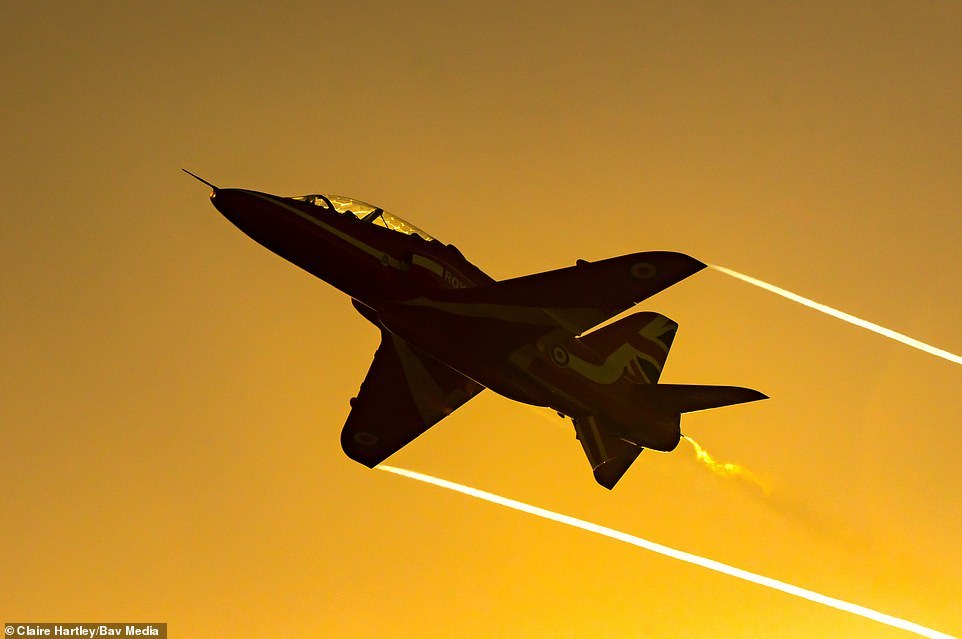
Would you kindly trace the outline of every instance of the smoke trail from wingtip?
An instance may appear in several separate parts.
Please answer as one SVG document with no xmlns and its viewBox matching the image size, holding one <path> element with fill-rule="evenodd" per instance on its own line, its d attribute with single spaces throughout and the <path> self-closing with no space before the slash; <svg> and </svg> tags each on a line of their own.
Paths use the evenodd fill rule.
<svg viewBox="0 0 962 639">
<path fill-rule="evenodd" d="M 748 469 L 738 464 L 730 462 L 717 462 L 705 449 L 689 436 L 683 434 L 683 439 L 689 442 L 693 448 L 698 461 L 706 465 L 712 472 L 723 477 L 729 477 L 742 479 L 758 487 L 767 495 L 771 495 L 771 489 L 753 473 Z"/>
<path fill-rule="evenodd" d="M 962 356 L 954 354 L 892 330 L 809 299 L 755 278 L 721 266 L 709 265 L 712 269 L 753 285 L 834 317 L 884 336 L 932 355 L 942 358 L 957 364 L 962 364 Z"/>
<path fill-rule="evenodd" d="M 623 532 L 474 488 L 421 473 L 391 466 L 379 465 L 378 469 L 474 497 L 536 516 L 608 537 L 663 555 L 821 604 L 931 639 L 959 639 L 952 636 L 909 621 L 767 577 L 683 551 L 678 550 Z"/>
</svg>

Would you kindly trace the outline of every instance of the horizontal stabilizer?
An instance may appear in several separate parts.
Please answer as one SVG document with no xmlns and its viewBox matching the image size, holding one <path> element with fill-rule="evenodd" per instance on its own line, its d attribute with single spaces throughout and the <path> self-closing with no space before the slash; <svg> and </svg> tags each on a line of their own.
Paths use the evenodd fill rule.
<svg viewBox="0 0 962 639">
<path fill-rule="evenodd" d="M 657 384 L 639 387 L 636 392 L 641 392 L 654 405 L 673 413 L 684 413 L 761 400 L 768 399 L 767 395 L 755 390 L 741 387 L 728 386 L 667 384 Z"/>
<path fill-rule="evenodd" d="M 581 419 L 575 419 L 574 423 L 577 436 L 592 468 L 595 479 L 602 486 L 611 490 L 625 473 L 641 452 L 643 448 L 622 439 L 612 434 L 603 420 L 594 416 Z"/>
<path fill-rule="evenodd" d="M 609 490 L 611 490 L 626 472 L 644 448 L 638 447 L 634 447 L 622 456 L 609 459 L 593 469 L 593 474 L 598 484 Z"/>
</svg>

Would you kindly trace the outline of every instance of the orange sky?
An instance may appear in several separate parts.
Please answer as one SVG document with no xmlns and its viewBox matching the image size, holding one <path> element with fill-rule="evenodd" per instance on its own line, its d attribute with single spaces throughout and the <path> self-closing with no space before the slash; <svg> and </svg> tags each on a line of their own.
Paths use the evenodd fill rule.
<svg viewBox="0 0 962 639">
<path fill-rule="evenodd" d="M 52 3 L 7 3 L 0 23 L 2 179 L 5 207 L 0 219 L 0 443 L 0 620 L 167 621 L 172 637 L 288 636 L 293 637 L 908 637 L 900 631 L 601 538 L 363 467 L 344 457 L 337 437 L 379 338 L 341 294 L 254 244 L 210 207 L 206 189 L 178 171 L 183 165 L 216 183 L 284 194 L 333 191 L 376 203 L 456 246 L 497 279 L 642 250 L 679 250 L 760 278 L 954 352 L 962 352 L 959 244 L 962 230 L 962 6 L 955 2 L 647 5 L 439 3 L 298 3 L 212 7 L 195 2 L 89 7 Z M 773 400 L 686 416 L 682 427 L 719 459 L 743 463 L 774 487 L 771 495 L 705 471 L 685 444 L 670 455 L 645 452 L 612 493 L 596 485 L 569 423 L 485 392 L 389 461 L 583 518 L 962 636 L 961 367 L 814 312 L 716 272 L 704 272 L 642 304 L 681 325 L 662 381 L 736 384 L 761 389 Z"/>
</svg>

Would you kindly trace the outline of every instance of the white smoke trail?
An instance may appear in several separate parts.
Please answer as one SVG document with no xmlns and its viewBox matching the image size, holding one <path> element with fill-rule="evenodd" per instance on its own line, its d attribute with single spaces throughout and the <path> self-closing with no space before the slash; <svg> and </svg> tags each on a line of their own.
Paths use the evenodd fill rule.
<svg viewBox="0 0 962 639">
<path fill-rule="evenodd" d="M 860 327 L 884 336 L 925 352 L 958 364 L 962 364 L 962 356 L 946 351 L 905 335 L 809 299 L 768 283 L 724 267 L 711 264 L 710 268 L 791 300 Z"/>
<path fill-rule="evenodd" d="M 647 550 L 799 597 L 932 639 L 959 639 L 947 634 L 914 623 L 861 606 L 824 595 L 793 585 L 656 543 L 613 529 L 480 490 L 417 472 L 390 466 L 380 465 L 378 469 L 451 490 L 543 518 L 624 542 Z"/>
</svg>

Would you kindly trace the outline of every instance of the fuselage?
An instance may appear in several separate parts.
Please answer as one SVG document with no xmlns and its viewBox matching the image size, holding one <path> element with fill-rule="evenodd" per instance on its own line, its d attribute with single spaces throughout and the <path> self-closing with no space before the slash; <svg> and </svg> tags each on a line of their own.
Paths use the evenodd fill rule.
<svg viewBox="0 0 962 639">
<path fill-rule="evenodd" d="M 364 203 L 335 196 L 309 196 L 290 198 L 243 189 L 215 189 L 211 196 L 213 204 L 228 220 L 261 245 L 347 294 L 366 319 L 400 337 L 474 381 L 502 395 L 524 403 L 548 407 L 573 417 L 597 414 L 596 407 L 605 407 L 605 418 L 614 423 L 630 423 L 644 417 L 650 423 L 653 415 L 639 398 L 629 396 L 626 380 L 612 379 L 604 357 L 586 347 L 559 324 L 556 329 L 525 342 L 525 346 L 507 354 L 491 349 L 492 339 L 433 315 L 430 309 L 402 302 L 431 297 L 445 290 L 490 285 L 494 280 L 466 259 L 456 247 L 442 243 L 404 221 Z M 671 450 L 677 443 L 677 422 L 666 425 L 661 442 L 655 434 L 647 446 Z M 568 364 L 571 360 L 581 362 L 580 370 Z M 515 331 L 526 330 L 522 322 Z"/>
</svg>

